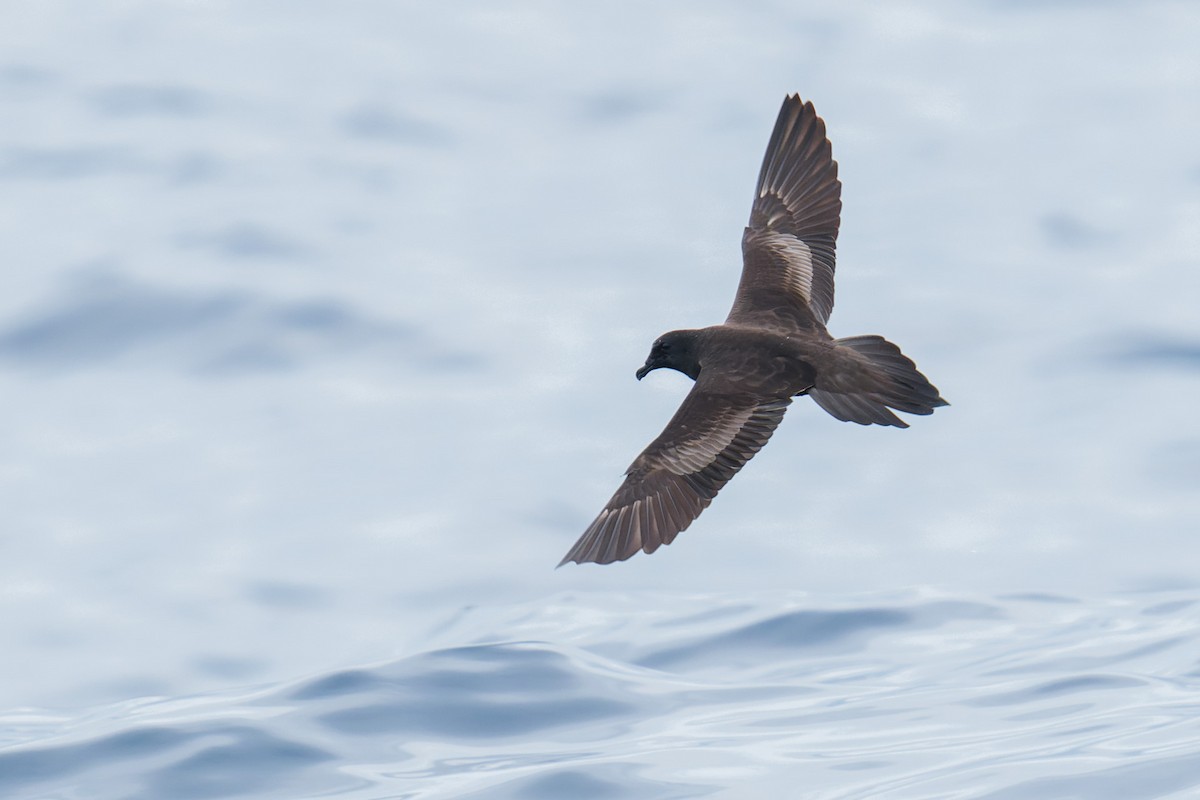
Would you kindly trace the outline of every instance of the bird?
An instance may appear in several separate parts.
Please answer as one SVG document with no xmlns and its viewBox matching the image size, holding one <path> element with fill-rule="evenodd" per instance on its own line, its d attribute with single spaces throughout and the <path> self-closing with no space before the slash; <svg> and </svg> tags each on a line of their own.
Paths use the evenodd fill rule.
<svg viewBox="0 0 1200 800">
<path fill-rule="evenodd" d="M 785 97 L 763 158 L 749 220 L 742 237 L 743 267 L 731 310 L 724 323 L 704 328 L 669 331 L 655 340 L 636 377 L 639 381 L 655 369 L 669 368 L 687 375 L 695 383 L 664 430 L 631 464 L 619 489 L 560 562 L 607 564 L 627 560 L 638 552 L 653 553 L 688 528 L 730 479 L 768 442 L 795 396 L 808 396 L 833 417 L 856 424 L 908 427 L 892 410 L 924 416 L 949 403 L 898 347 L 878 334 L 834 339 L 826 326 L 834 305 L 835 248 L 840 226 L 841 184 L 824 122 L 809 102 L 794 94 Z"/>
</svg>

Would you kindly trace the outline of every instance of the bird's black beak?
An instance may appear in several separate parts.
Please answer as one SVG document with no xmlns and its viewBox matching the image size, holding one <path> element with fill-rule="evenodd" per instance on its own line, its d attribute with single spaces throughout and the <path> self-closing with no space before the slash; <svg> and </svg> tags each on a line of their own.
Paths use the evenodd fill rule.
<svg viewBox="0 0 1200 800">
<path fill-rule="evenodd" d="M 636 371 L 636 377 L 639 381 L 645 377 L 650 372 L 659 366 L 648 360 L 643 366 Z"/>
</svg>

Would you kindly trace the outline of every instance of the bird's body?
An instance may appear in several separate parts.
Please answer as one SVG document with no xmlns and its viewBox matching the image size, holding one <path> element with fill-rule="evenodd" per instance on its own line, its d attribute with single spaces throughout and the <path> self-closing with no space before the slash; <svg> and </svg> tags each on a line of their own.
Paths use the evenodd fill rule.
<svg viewBox="0 0 1200 800">
<path fill-rule="evenodd" d="M 840 220 L 840 184 L 822 119 L 795 94 L 784 101 L 764 159 L 749 225 L 743 235 L 743 272 L 733 306 L 725 323 L 701 329 L 672 331 L 657 339 L 637 378 L 664 366 L 686 374 L 697 382 L 665 429 L 630 466 L 622 486 L 562 561 L 609 563 L 628 558 L 639 551 L 652 552 L 688 527 L 724 485 L 768 440 L 795 395 L 809 395 L 835 418 L 858 423 L 908 427 L 890 409 L 924 415 L 947 403 L 897 346 L 876 335 L 834 339 L 824 327 L 833 308 L 835 248 Z"/>
<path fill-rule="evenodd" d="M 816 364 L 828 360 L 832 340 L 826 337 L 820 341 L 809 341 L 801 337 L 758 328 L 736 325 L 718 325 L 700 329 L 672 332 L 678 340 L 690 339 L 690 349 L 695 355 L 697 374 L 690 374 L 688 369 L 680 370 L 695 380 L 704 369 L 720 373 L 738 390 L 768 396 L 789 397 L 803 393 L 814 386 Z"/>
</svg>

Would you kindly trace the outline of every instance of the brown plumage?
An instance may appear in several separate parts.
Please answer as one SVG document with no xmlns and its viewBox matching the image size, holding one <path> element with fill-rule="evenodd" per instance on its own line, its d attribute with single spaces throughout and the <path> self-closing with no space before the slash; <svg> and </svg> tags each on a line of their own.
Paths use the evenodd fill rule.
<svg viewBox="0 0 1200 800">
<path fill-rule="evenodd" d="M 651 553 L 686 529 L 731 478 L 768 441 L 794 396 L 807 394 L 836 419 L 858 423 L 909 427 L 889 409 L 925 416 L 947 402 L 896 345 L 876 335 L 833 339 L 825 327 L 834 303 L 835 250 L 840 220 L 841 186 L 823 123 L 812 106 L 795 95 L 785 98 L 765 154 L 749 222 L 742 239 L 743 271 L 731 311 L 724 324 L 697 330 L 672 331 L 657 339 L 636 378 L 662 367 L 677 369 L 696 382 L 665 430 L 633 462 L 621 487 L 559 564 L 626 560 L 640 550 Z"/>
</svg>

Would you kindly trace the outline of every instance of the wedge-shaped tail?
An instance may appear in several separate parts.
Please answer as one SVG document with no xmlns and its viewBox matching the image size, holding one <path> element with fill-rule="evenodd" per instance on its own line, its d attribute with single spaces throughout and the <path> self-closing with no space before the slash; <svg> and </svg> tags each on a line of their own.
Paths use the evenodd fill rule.
<svg viewBox="0 0 1200 800">
<path fill-rule="evenodd" d="M 809 393 L 816 403 L 837 419 L 864 425 L 877 424 L 905 428 L 909 425 L 892 413 L 891 409 L 918 415 L 930 415 L 936 407 L 948 405 L 937 390 L 896 345 L 879 336 L 869 335 L 839 339 L 834 343 L 840 348 L 845 348 L 840 359 L 850 368 L 838 370 L 837 378 L 828 382 L 820 381 Z"/>
</svg>

